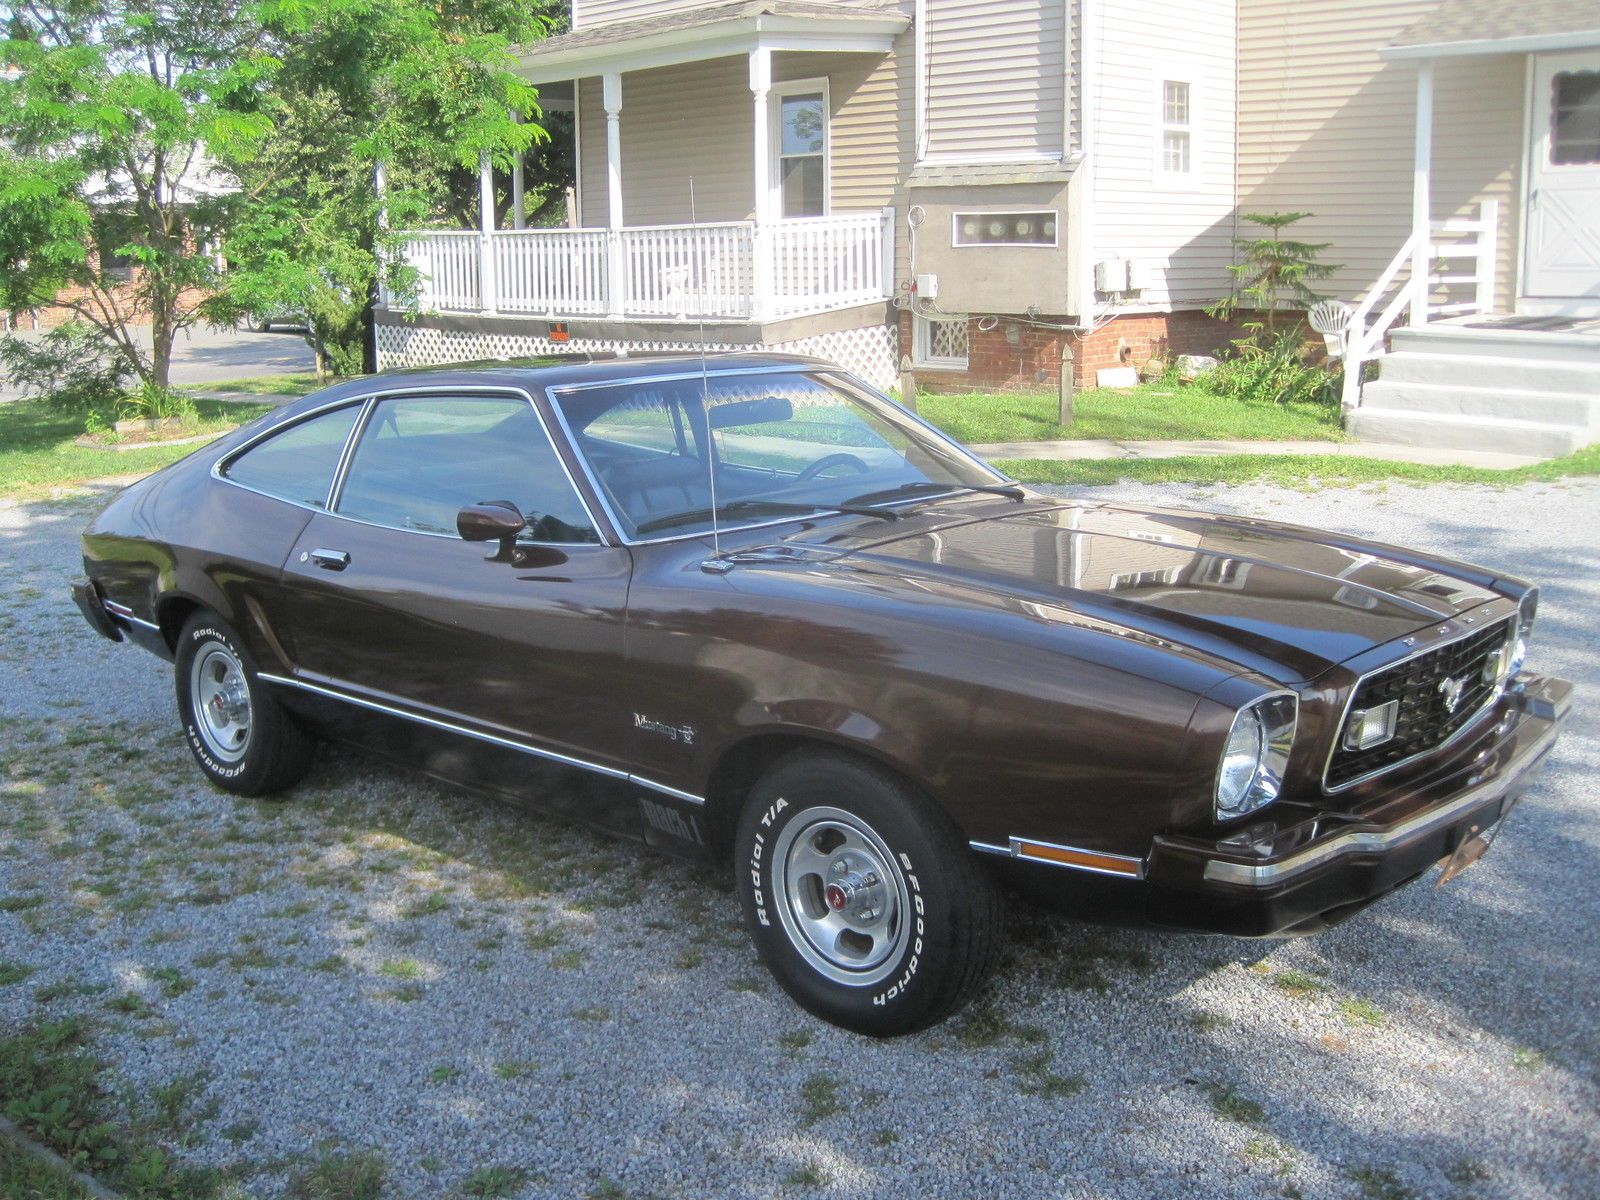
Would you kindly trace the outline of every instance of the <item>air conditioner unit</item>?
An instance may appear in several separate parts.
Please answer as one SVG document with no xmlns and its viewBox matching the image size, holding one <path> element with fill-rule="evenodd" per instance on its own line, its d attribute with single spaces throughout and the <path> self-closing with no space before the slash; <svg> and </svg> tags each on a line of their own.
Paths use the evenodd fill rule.
<svg viewBox="0 0 1600 1200">
<path fill-rule="evenodd" d="M 1126 259 L 1115 258 L 1099 260 L 1095 266 L 1095 288 L 1099 293 L 1121 293 L 1129 290 L 1129 265 Z"/>
<path fill-rule="evenodd" d="M 1127 285 L 1129 291 L 1143 291 L 1155 288 L 1158 283 L 1158 274 L 1156 266 L 1152 261 L 1143 259 L 1128 260 Z"/>
</svg>

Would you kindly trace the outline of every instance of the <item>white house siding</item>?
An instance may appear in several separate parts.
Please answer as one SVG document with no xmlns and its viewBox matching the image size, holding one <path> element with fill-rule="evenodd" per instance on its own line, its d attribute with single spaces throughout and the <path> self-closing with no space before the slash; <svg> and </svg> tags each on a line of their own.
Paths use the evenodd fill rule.
<svg viewBox="0 0 1600 1200">
<path fill-rule="evenodd" d="M 1298 227 L 1309 240 L 1332 242 L 1327 258 L 1343 266 L 1324 289 L 1352 301 L 1365 292 L 1392 259 L 1410 231 L 1416 67 L 1412 62 L 1383 62 L 1377 50 L 1439 4 L 1437 0 L 1240 0 L 1239 184 L 1241 212 L 1306 210 L 1316 214 Z M 1469 213 L 1482 198 L 1497 198 L 1501 209 L 1497 295 L 1501 309 L 1513 300 L 1522 148 L 1525 60 L 1520 54 L 1439 61 L 1435 74 L 1433 211 L 1436 218 Z"/>
<path fill-rule="evenodd" d="M 1144 264 L 1150 283 L 1131 310 L 1194 307 L 1227 292 L 1234 232 L 1235 176 L 1236 14 L 1234 0 L 1110 0 L 1097 15 L 1093 53 L 1093 255 L 1096 260 L 1117 256 Z M 1160 87 L 1167 78 L 1191 83 L 1194 177 L 1181 186 L 1162 181 L 1157 170 Z"/>
<path fill-rule="evenodd" d="M 1064 113 L 1068 69 L 1066 43 L 1068 0 L 926 0 L 927 111 L 927 156 L 969 161 L 1058 157 L 1063 153 Z"/>
</svg>

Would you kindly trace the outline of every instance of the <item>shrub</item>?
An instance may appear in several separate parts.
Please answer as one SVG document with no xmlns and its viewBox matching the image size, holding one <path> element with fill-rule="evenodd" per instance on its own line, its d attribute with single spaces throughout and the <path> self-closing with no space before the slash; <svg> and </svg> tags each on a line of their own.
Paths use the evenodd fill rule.
<svg viewBox="0 0 1600 1200">
<path fill-rule="evenodd" d="M 119 419 L 161 419 L 172 418 L 193 419 L 197 414 L 192 398 L 167 388 L 146 382 L 137 389 L 120 397 L 117 402 L 116 408 Z"/>
<path fill-rule="evenodd" d="M 1234 341 L 1234 354 L 1223 359 L 1216 368 L 1199 377 L 1199 385 L 1216 394 L 1237 399 L 1276 403 L 1310 402 L 1338 405 L 1340 395 L 1341 373 L 1308 363 L 1306 345 L 1302 330 L 1296 328 L 1277 333 L 1269 338 L 1263 333 Z"/>
<path fill-rule="evenodd" d="M 26 395 L 40 396 L 59 410 L 75 413 L 109 412 L 116 406 L 131 371 L 125 359 L 100 330 L 75 322 L 56 327 L 36 341 L 16 336 L 0 338 L 0 370 Z"/>
</svg>

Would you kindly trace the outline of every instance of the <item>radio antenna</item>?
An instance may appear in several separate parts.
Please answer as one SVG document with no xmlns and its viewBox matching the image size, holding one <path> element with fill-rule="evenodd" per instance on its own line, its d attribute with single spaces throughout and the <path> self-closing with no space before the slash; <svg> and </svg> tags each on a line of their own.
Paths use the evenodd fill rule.
<svg viewBox="0 0 1600 1200">
<path fill-rule="evenodd" d="M 714 558 L 720 558 L 720 539 L 716 482 L 716 449 L 710 408 L 705 328 L 704 275 L 699 260 L 697 234 L 698 230 L 694 180 L 691 174 L 688 181 L 692 231 L 689 244 L 691 248 L 690 269 L 694 272 L 701 379 L 701 400 L 706 442 L 706 458 Z"/>
</svg>

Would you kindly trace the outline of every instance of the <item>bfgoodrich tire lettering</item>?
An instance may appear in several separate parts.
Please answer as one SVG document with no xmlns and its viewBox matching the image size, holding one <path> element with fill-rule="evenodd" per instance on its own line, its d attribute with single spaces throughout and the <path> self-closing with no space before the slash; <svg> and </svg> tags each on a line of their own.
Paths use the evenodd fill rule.
<svg viewBox="0 0 1600 1200">
<path fill-rule="evenodd" d="M 872 764 L 844 754 L 807 751 L 780 760 L 750 791 L 735 838 L 736 868 L 748 928 L 762 958 L 786 992 L 805 1009 L 837 1025 L 874 1036 L 894 1036 L 924 1028 L 952 1014 L 980 990 L 993 967 L 1001 940 L 1003 917 L 1000 891 L 947 816 L 905 781 Z"/>
<path fill-rule="evenodd" d="M 229 625 L 204 611 L 192 617 L 180 633 L 175 654 L 175 681 L 179 715 L 190 751 L 206 776 L 220 788 L 242 795 L 263 795 L 289 788 L 305 774 L 314 750 L 314 738 L 298 720 L 277 702 L 259 679 L 254 661 Z"/>
</svg>

